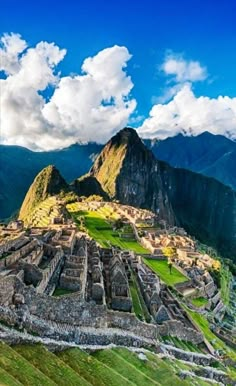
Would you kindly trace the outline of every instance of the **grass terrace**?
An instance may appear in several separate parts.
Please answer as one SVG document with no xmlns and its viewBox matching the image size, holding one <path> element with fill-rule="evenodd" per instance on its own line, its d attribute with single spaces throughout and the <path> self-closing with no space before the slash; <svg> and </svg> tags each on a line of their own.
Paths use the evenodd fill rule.
<svg viewBox="0 0 236 386">
<path fill-rule="evenodd" d="M 80 227 L 82 222 L 89 233 L 88 234 L 100 244 L 104 248 L 109 248 L 111 245 L 114 246 L 120 247 L 121 249 L 134 251 L 135 253 L 142 254 L 146 254 L 150 252 L 141 246 L 135 239 L 132 233 L 129 238 L 124 238 L 120 237 L 120 232 L 113 229 L 113 224 L 116 218 L 115 214 L 111 214 L 109 210 L 105 208 L 102 208 L 97 211 L 92 211 L 78 210 L 80 206 L 78 202 L 78 204 L 69 204 L 67 208 L 71 214 L 74 220 Z"/>
<path fill-rule="evenodd" d="M 221 267 L 220 274 L 220 280 L 221 294 L 221 298 L 225 305 L 227 305 L 229 304 L 231 283 L 232 278 L 232 274 L 229 269 L 230 268 L 222 265 Z"/>
<path fill-rule="evenodd" d="M 143 298 L 140 292 L 137 281 L 133 273 L 131 277 L 131 281 L 129 284 L 131 294 L 132 298 L 133 306 L 133 310 L 136 315 L 139 319 L 143 321 L 150 322 L 151 318 L 148 311 Z"/>
<path fill-rule="evenodd" d="M 199 297 L 199 298 L 192 299 L 191 302 L 195 307 L 200 307 L 198 308 L 205 306 L 208 302 L 208 300 L 207 299 L 203 297 Z"/>
<path fill-rule="evenodd" d="M 158 275 L 163 282 L 170 286 L 174 286 L 176 284 L 188 281 L 188 278 L 185 276 L 177 269 L 173 266 L 172 267 L 171 274 L 170 272 L 167 260 L 157 260 L 149 259 L 145 258 L 144 261 L 146 264 L 148 266 Z"/>
<path fill-rule="evenodd" d="M 230 358 L 235 362 L 236 362 L 236 352 L 235 350 L 230 348 L 220 339 L 211 331 L 209 323 L 207 319 L 202 315 L 197 312 L 189 310 L 186 306 L 183 305 L 186 311 L 192 319 L 195 324 L 197 325 L 204 335 L 207 340 L 211 343 L 216 350 L 222 350 L 224 351 L 226 356 Z M 231 369 L 231 374 L 230 374 L 235 380 L 236 378 L 236 371 L 235 367 Z"/>
<path fill-rule="evenodd" d="M 75 292 L 75 291 L 70 290 L 66 289 L 56 288 L 53 294 L 54 297 L 62 296 L 64 295 L 68 295 Z"/>
<path fill-rule="evenodd" d="M 99 386 L 130 386 L 128 385 L 143 386 L 157 385 L 168 386 L 173 385 L 177 386 L 194 385 L 205 386 L 211 383 L 196 377 L 189 376 L 185 379 L 181 379 L 178 375 L 181 370 L 192 370 L 193 366 L 171 358 L 165 359 L 147 351 L 143 354 L 132 352 L 127 349 L 123 348 L 106 349 L 89 354 L 77 348 L 73 348 L 54 353 L 49 351 L 43 346 L 39 344 L 28 344 L 13 346 L 11 347 L 0 342 L 0 384 L 7 386 L 16 386 L 20 385 L 31 386 L 40 386 L 44 385 L 51 386 L 63 386 L 68 385 L 73 386 Z"/>
</svg>

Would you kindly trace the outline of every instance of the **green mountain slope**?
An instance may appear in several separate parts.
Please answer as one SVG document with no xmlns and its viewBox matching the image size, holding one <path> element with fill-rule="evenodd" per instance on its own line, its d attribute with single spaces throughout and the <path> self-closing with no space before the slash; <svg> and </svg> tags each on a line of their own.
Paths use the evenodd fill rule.
<svg viewBox="0 0 236 386">
<path fill-rule="evenodd" d="M 37 205 L 45 200 L 50 196 L 58 194 L 62 191 L 68 191 L 68 186 L 64 179 L 56 168 L 55 166 L 50 165 L 42 170 L 36 177 L 29 189 L 22 204 L 19 215 L 19 219 L 24 220 Z"/>
</svg>

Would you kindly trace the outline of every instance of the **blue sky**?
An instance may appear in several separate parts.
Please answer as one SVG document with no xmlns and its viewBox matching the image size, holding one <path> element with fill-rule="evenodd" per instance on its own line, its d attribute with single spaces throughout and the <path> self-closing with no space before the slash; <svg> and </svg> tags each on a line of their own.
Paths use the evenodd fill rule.
<svg viewBox="0 0 236 386">
<path fill-rule="evenodd" d="M 93 55 L 107 47 L 118 45 L 127 47 L 133 58 L 128 62 L 127 72 L 131 77 L 134 84 L 131 94 L 137 101 L 137 110 L 139 115 L 147 117 L 156 97 L 160 97 L 165 92 L 167 76 L 159 69 L 164 60 L 166 53 L 170 51 L 176 54 L 182 54 L 183 59 L 198 61 L 202 66 L 207 67 L 208 76 L 206 80 L 194 83 L 192 87 L 196 97 L 203 95 L 214 99 L 220 95 L 226 95 L 232 98 L 236 96 L 236 25 L 235 21 L 236 9 L 236 2 L 227 0 L 223 2 L 210 0 L 190 1 L 181 0 L 177 1 L 127 1 L 122 0 L 118 1 L 51 1 L 39 0 L 35 2 L 9 0 L 1 3 L 0 29 L 1 34 L 5 32 L 20 33 L 31 47 L 40 41 L 54 42 L 61 48 L 67 48 L 67 53 L 64 59 L 58 66 L 63 75 L 74 73 L 80 73 L 82 64 L 85 58 Z"/>
</svg>

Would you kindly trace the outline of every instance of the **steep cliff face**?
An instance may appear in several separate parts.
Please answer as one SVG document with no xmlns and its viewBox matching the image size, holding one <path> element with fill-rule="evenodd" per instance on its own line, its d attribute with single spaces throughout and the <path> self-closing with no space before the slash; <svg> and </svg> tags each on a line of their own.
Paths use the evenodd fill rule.
<svg viewBox="0 0 236 386">
<path fill-rule="evenodd" d="M 99 155 L 90 171 L 90 175 L 96 177 L 104 190 L 108 193 L 111 198 L 115 198 L 123 203 L 139 207 L 148 208 L 158 213 L 170 223 L 174 223 L 174 216 L 171 205 L 169 201 L 162 182 L 160 165 L 156 160 L 152 152 L 147 149 L 138 136 L 135 130 L 130 128 L 125 128 L 113 137 L 107 144 Z"/>
<path fill-rule="evenodd" d="M 54 165 L 50 165 L 43 169 L 36 177 L 29 189 L 26 195 L 20 210 L 19 217 L 20 219 L 24 220 L 32 210 L 37 205 L 48 197 L 59 193 L 62 191 L 67 191 L 69 187 Z"/>
<path fill-rule="evenodd" d="M 232 257 L 236 255 L 236 194 L 232 189 L 213 179 L 187 170 L 174 168 L 162 161 L 157 161 L 151 151 L 147 149 L 138 136 L 135 130 L 126 128 L 111 139 L 104 148 L 90 171 L 91 175 L 97 178 L 103 188 L 111 198 L 117 199 L 121 202 L 144 208 L 148 208 L 158 213 L 170 223 L 185 227 L 188 232 L 205 242 L 214 245 L 225 255 Z"/>
<path fill-rule="evenodd" d="M 168 164 L 162 163 L 162 180 L 165 187 L 174 212 L 177 224 L 184 227 L 187 231 L 202 241 L 214 246 L 224 255 L 231 258 L 236 258 L 236 192 L 229 187 L 226 186 L 214 179 L 183 169 L 176 169 L 169 166 Z"/>
</svg>

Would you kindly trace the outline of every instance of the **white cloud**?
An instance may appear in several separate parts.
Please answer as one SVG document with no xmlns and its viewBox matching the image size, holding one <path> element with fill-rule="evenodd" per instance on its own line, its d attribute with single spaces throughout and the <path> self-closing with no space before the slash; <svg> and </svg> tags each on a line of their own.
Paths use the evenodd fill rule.
<svg viewBox="0 0 236 386">
<path fill-rule="evenodd" d="M 236 140 L 236 98 L 232 98 L 225 96 L 220 96 L 217 98 L 211 98 L 203 96 L 196 97 L 193 91 L 193 86 L 195 82 L 206 80 L 208 76 L 207 68 L 201 65 L 198 61 L 186 61 L 183 56 L 170 53 L 166 58 L 160 69 L 168 76 L 167 87 L 161 97 L 153 97 L 154 105 L 151 110 L 148 117 L 138 129 L 139 134 L 144 137 L 151 138 L 157 137 L 161 139 L 174 136 L 180 133 L 187 135 L 198 135 L 204 131 L 208 131 L 214 134 L 221 134 Z"/>
<path fill-rule="evenodd" d="M 115 46 L 99 52 L 96 56 L 88 58 L 83 63 L 81 75 L 62 77 L 55 73 L 56 67 L 66 54 L 66 50 L 62 50 L 53 43 L 40 42 L 33 48 L 28 48 L 26 42 L 18 35 L 4 35 L 1 41 L 1 54 L 3 55 L 2 68 L 6 75 L 6 79 L 0 79 L 1 95 L 1 135 L 3 143 L 21 145 L 33 149 L 53 149 L 67 146 L 81 139 L 86 141 L 90 140 L 104 142 L 114 133 L 126 125 L 130 116 L 136 108 L 136 101 L 130 98 L 130 92 L 134 85 L 124 70 L 131 56 L 126 47 Z M 40 92 L 46 89 L 50 84 L 55 88 L 49 102 L 44 99 Z"/>
<path fill-rule="evenodd" d="M 0 59 L 1 57 L 0 66 L 0 71 L 4 71 L 7 74 L 13 74 L 19 70 L 19 55 L 24 51 L 27 46 L 26 42 L 23 40 L 19 34 L 5 34 L 1 37 L 0 42 Z"/>
<path fill-rule="evenodd" d="M 206 67 L 204 67 L 197 61 L 191 61 L 193 60 L 188 61 L 184 59 L 182 55 L 172 53 L 167 55 L 164 62 L 161 67 L 161 69 L 167 76 L 172 76 L 172 80 L 176 83 L 194 82 L 198 81 L 202 81 L 206 79 L 208 75 Z"/>
<path fill-rule="evenodd" d="M 57 71 L 57 67 L 66 54 L 66 50 L 60 48 L 53 43 L 40 42 L 34 47 L 29 47 L 19 34 L 4 34 L 0 41 L 1 69 L 5 75 L 0 81 L 0 119 L 1 139 L 3 143 L 21 145 L 33 149 L 54 149 L 67 146 L 79 140 L 105 142 L 116 132 L 125 126 L 128 122 L 137 125 L 143 118 L 136 109 L 136 100 L 131 97 L 130 93 L 133 87 L 131 79 L 126 72 L 127 63 L 131 57 L 126 47 L 114 46 L 103 50 L 93 57 L 86 58 L 81 69 L 81 73 L 62 77 Z M 182 132 L 188 135 L 197 135 L 205 131 L 217 134 L 221 134 L 236 139 L 236 98 L 219 96 L 218 98 L 196 97 L 193 91 L 193 83 L 207 79 L 207 69 L 196 61 L 185 61 L 183 57 L 172 53 L 168 55 L 161 67 L 168 78 L 167 87 L 161 100 L 156 101 L 149 114 L 137 131 L 144 137 L 154 137 L 165 138 Z M 49 86 L 53 88 L 51 99 L 46 100 L 43 93 Z"/>
<path fill-rule="evenodd" d="M 203 81 L 207 79 L 208 75 L 207 68 L 201 65 L 199 61 L 187 60 L 184 59 L 183 55 L 171 52 L 169 52 L 166 56 L 164 61 L 158 69 L 167 77 L 166 84 L 161 96 L 152 96 L 152 102 L 157 103 L 164 103 L 168 101 L 178 93 L 184 85 L 190 85 L 196 82 Z"/>
<path fill-rule="evenodd" d="M 187 135 L 197 135 L 205 131 L 208 131 L 214 134 L 220 134 L 225 135 L 233 139 L 236 139 L 236 98 L 225 97 L 221 96 L 217 98 L 202 97 L 196 97 L 193 92 L 190 84 L 186 84 L 181 89 L 169 103 L 165 104 L 158 104 L 154 105 L 150 112 L 149 116 L 138 130 L 139 134 L 143 137 L 148 138 L 152 138 L 157 137 L 161 139 L 174 136 L 179 133 L 183 133 Z"/>
</svg>

